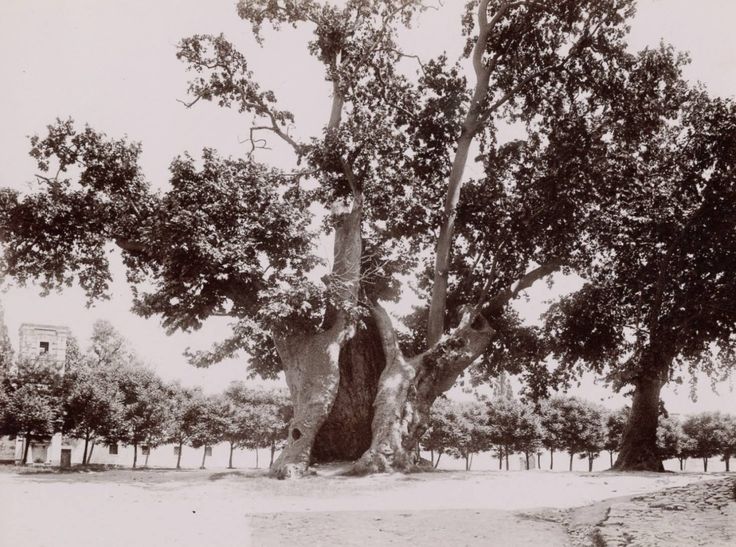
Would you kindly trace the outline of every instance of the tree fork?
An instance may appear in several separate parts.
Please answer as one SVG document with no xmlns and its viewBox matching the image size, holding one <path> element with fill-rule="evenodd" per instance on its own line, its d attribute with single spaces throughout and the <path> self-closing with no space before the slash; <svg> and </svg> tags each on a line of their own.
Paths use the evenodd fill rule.
<svg viewBox="0 0 736 547">
<path fill-rule="evenodd" d="M 355 319 L 348 310 L 356 306 L 360 279 L 362 199 L 361 194 L 354 194 L 351 207 L 348 211 L 344 203 L 334 204 L 332 214 L 335 220 L 334 265 L 327 282 L 335 295 L 338 306 L 332 325 L 317 334 L 299 335 L 274 335 L 274 341 L 282 362 L 294 409 L 294 415 L 289 426 L 287 445 L 271 467 L 271 473 L 278 478 L 296 478 L 306 473 L 312 458 L 312 449 L 318 432 L 329 416 L 337 395 L 340 378 L 339 356 L 342 348 L 355 334 Z"/>
<path fill-rule="evenodd" d="M 362 474 L 409 469 L 417 463 L 414 454 L 415 448 L 426 428 L 431 407 L 437 397 L 452 387 L 458 377 L 486 348 L 492 339 L 494 332 L 482 317 L 470 309 L 465 312 L 459 326 L 450 333 L 431 349 L 409 359 L 404 356 L 400 348 L 389 316 L 381 306 L 376 303 L 371 310 L 382 340 L 386 364 L 379 381 L 378 393 L 375 399 L 371 446 L 353 466 L 353 473 Z"/>
</svg>

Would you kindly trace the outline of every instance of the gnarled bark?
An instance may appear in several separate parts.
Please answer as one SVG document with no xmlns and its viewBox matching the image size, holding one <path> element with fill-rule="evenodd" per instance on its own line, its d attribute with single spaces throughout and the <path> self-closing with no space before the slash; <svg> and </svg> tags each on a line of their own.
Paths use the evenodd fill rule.
<svg viewBox="0 0 736 547">
<path fill-rule="evenodd" d="M 371 310 L 381 336 L 386 362 L 385 368 L 380 378 L 378 392 L 375 399 L 371 446 L 354 465 L 353 472 L 361 474 L 408 469 L 416 464 L 415 450 L 421 436 L 426 429 L 430 409 L 435 399 L 453 385 L 460 374 L 483 352 L 491 341 L 494 332 L 481 316 L 470 311 L 464 314 L 460 325 L 429 350 L 411 358 L 406 358 L 399 347 L 389 316 L 381 306 L 375 305 Z"/>
<path fill-rule="evenodd" d="M 347 203 L 337 203 L 332 212 L 335 225 L 334 258 L 333 268 L 327 282 L 333 297 L 336 310 L 330 324 L 317 334 L 298 335 L 274 335 L 274 342 L 282 362 L 293 405 L 294 415 L 290 423 L 287 445 L 271 467 L 271 473 L 279 478 L 294 478 L 302 475 L 306 472 L 311 461 L 311 453 L 317 434 L 331 411 L 337 394 L 340 378 L 339 357 L 342 347 L 355 335 L 355 320 L 348 311 L 357 304 L 360 270 L 361 248 L 361 227 L 362 197 L 356 194 L 350 207 Z"/>
<path fill-rule="evenodd" d="M 621 446 L 613 469 L 623 471 L 664 471 L 663 463 L 657 452 L 656 444 L 657 440 L 656 434 L 657 430 L 660 400 L 660 392 L 664 382 L 662 380 L 664 365 L 661 359 L 653 359 L 653 367 L 643 373 L 636 382 L 631 411 L 622 438 Z"/>
<path fill-rule="evenodd" d="M 286 380 L 291 393 L 294 415 L 290 423 L 287 445 L 271 468 L 271 473 L 280 478 L 293 478 L 303 475 L 310 464 L 312 447 L 320 427 L 325 422 L 334 402 L 339 382 L 339 370 L 338 361 L 342 339 L 346 336 L 342 320 L 327 331 L 314 335 L 276 339 L 276 346 L 284 367 Z"/>
<path fill-rule="evenodd" d="M 379 378 L 385 366 L 385 358 L 380 338 L 373 317 L 363 317 L 364 326 L 358 328 L 354 337 L 347 342 L 340 352 L 339 361 L 339 385 L 335 401 L 329 416 L 318 432 L 312 452 L 312 462 L 352 461 L 357 460 L 371 445 L 371 425 L 373 418 L 373 403 L 378 391 Z"/>
</svg>

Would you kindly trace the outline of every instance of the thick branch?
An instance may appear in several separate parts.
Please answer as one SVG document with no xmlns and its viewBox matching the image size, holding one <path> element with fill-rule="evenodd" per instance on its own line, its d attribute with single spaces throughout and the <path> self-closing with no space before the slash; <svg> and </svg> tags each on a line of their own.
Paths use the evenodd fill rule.
<svg viewBox="0 0 736 547">
<path fill-rule="evenodd" d="M 553 259 L 528 272 L 513 285 L 499 292 L 486 302 L 481 304 L 482 308 L 494 313 L 500 310 L 523 291 L 529 288 L 537 281 L 557 271 L 562 265 L 561 261 L 557 259 Z"/>
<path fill-rule="evenodd" d="M 115 244 L 121 249 L 128 252 L 133 253 L 144 253 L 147 251 L 147 247 L 140 243 L 135 241 L 120 237 L 115 237 Z"/>
</svg>

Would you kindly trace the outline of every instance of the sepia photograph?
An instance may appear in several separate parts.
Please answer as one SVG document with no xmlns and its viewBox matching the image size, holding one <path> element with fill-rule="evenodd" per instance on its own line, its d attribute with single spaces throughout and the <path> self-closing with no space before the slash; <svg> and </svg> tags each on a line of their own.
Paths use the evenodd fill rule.
<svg viewBox="0 0 736 547">
<path fill-rule="evenodd" d="M 736 3 L 732 0 L 0 0 L 0 547 L 338 547 L 389 546 L 610 547 L 736 547 Z"/>
</svg>

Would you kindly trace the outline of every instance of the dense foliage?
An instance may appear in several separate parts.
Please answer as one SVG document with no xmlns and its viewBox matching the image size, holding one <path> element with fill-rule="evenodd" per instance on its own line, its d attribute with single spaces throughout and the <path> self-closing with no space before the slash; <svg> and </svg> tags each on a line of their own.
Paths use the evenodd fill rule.
<svg viewBox="0 0 736 547">
<path fill-rule="evenodd" d="M 125 339 L 108 322 L 98 321 L 94 326 L 90 346 L 85 352 L 78 351 L 73 340 L 68 343 L 65 362 L 61 366 L 44 356 L 11 361 L 0 385 L 0 435 L 20 436 L 25 440 L 22 461 L 26 461 L 31 441 L 48 441 L 53 434 L 63 432 L 65 436 L 84 440 L 83 464 L 88 463 L 95 443 L 129 445 L 134 447 L 133 468 L 138 465 L 138 448 L 145 447 L 146 453 L 162 443 L 173 443 L 178 446 L 177 468 L 180 467 L 182 446 L 204 447 L 203 462 L 208 447 L 224 441 L 246 448 L 272 447 L 275 451 L 285 437 L 290 408 L 284 394 L 233 384 L 223 395 L 205 396 L 200 389 L 184 388 L 177 383 L 166 384 L 153 371 L 142 364 Z"/>
</svg>

